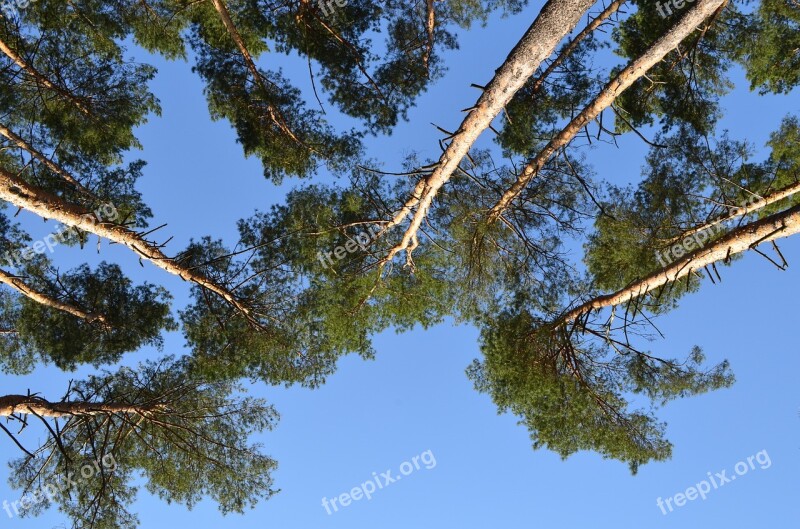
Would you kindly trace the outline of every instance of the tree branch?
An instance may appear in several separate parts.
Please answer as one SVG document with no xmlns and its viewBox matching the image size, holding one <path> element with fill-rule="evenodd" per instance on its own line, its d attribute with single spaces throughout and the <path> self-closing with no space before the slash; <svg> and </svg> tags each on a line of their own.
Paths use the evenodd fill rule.
<svg viewBox="0 0 800 529">
<path fill-rule="evenodd" d="M 66 89 L 53 83 L 33 66 L 29 64 L 14 50 L 6 43 L 0 39 L 0 50 L 25 72 L 32 77 L 43 86 L 57 93 L 68 100 L 77 107 L 79 111 L 88 116 L 91 116 L 91 112 L 80 99 Z"/>
<path fill-rule="evenodd" d="M 37 396 L 15 395 L 0 396 L 0 417 L 8 417 L 18 414 L 32 414 L 44 417 L 53 418 L 75 416 L 89 416 L 119 414 L 134 414 L 146 416 L 160 410 L 163 406 L 158 404 L 138 405 L 133 405 L 125 403 L 98 403 L 83 401 L 51 402 Z"/>
<path fill-rule="evenodd" d="M 87 312 L 73 305 L 58 300 L 38 291 L 26 284 L 20 279 L 3 270 L 0 270 L 0 282 L 5 284 L 16 290 L 25 296 L 41 304 L 51 308 L 65 312 L 91 323 L 99 322 L 105 328 L 110 328 L 105 315 Z"/>
<path fill-rule="evenodd" d="M 93 193 L 86 188 L 79 182 L 67 171 L 54 162 L 49 158 L 29 144 L 21 137 L 6 127 L 4 124 L 0 123 L 0 134 L 7 138 L 21 149 L 29 153 L 35 159 L 39 161 L 52 171 L 60 176 L 82 193 L 94 197 Z"/>
</svg>

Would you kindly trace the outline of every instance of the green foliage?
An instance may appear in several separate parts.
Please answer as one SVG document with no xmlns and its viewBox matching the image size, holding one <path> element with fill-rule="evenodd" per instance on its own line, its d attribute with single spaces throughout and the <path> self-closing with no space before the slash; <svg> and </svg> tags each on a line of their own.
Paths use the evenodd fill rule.
<svg viewBox="0 0 800 529">
<path fill-rule="evenodd" d="M 151 410 L 142 414 L 105 414 L 69 417 L 63 425 L 60 444 L 51 438 L 31 457 L 19 458 L 12 463 L 12 485 L 24 492 L 49 484 L 59 484 L 68 473 L 78 476 L 87 465 L 93 472 L 78 488 L 68 487 L 58 491 L 52 502 L 73 521 L 75 528 L 131 529 L 137 526 L 137 517 L 128 510 L 138 491 L 133 482 L 140 475 L 145 477 L 147 490 L 169 503 L 176 502 L 192 507 L 206 496 L 215 501 L 223 513 L 240 512 L 275 494 L 271 475 L 277 463 L 261 453 L 261 447 L 247 442 L 250 435 L 273 427 L 279 415 L 262 400 L 237 396 L 241 388 L 228 384 L 187 379 L 185 362 L 168 357 L 158 362 L 143 363 L 136 370 L 124 368 L 114 373 L 105 372 L 76 384 L 67 395 L 73 399 L 102 403 L 122 403 Z M 45 498 L 30 509 L 29 514 L 36 514 L 52 503 Z"/>
<path fill-rule="evenodd" d="M 728 386 L 734 381 L 725 362 L 706 372 L 699 371 L 704 356 L 696 349 L 685 362 L 657 359 L 645 353 L 630 351 L 622 355 L 588 342 L 581 341 L 564 328 L 553 329 L 544 321 L 526 312 L 516 314 L 503 313 L 491 319 L 481 334 L 483 362 L 475 361 L 467 371 L 477 390 L 490 394 L 500 412 L 509 411 L 519 416 L 530 432 L 534 448 L 548 448 L 566 457 L 580 450 L 592 450 L 605 457 L 627 462 L 634 474 L 643 463 L 667 459 L 671 454 L 671 445 L 664 437 L 664 424 L 657 421 L 652 412 L 631 408 L 633 395 L 642 394 L 661 403 L 677 398 Z"/>
<path fill-rule="evenodd" d="M 652 147 L 641 181 L 636 190 L 611 188 L 606 205 L 608 215 L 599 216 L 586 245 L 585 261 L 597 288 L 612 291 L 617 290 L 662 268 L 679 257 L 671 248 L 682 245 L 686 231 L 728 214 L 732 209 L 741 207 L 797 181 L 800 174 L 800 151 L 797 147 L 800 127 L 796 118 L 785 119 L 768 144 L 772 151 L 768 159 L 761 163 L 749 162 L 752 148 L 745 143 L 732 140 L 725 134 L 713 146 L 708 138 L 684 128 L 671 136 L 659 136 L 656 141 L 665 147 Z M 700 284 L 695 281 L 680 287 L 668 285 L 649 294 L 652 310 L 659 311 L 674 307 L 673 302 L 687 291 L 696 291 Z M 756 212 L 748 217 L 760 218 L 795 205 L 800 198 L 794 195 Z M 714 230 L 706 230 L 704 237 L 691 239 L 693 247 L 707 244 L 725 235 L 733 225 L 725 224 Z"/>
<path fill-rule="evenodd" d="M 768 159 L 762 165 L 763 170 L 758 173 L 761 179 L 754 185 L 757 193 L 762 195 L 800 181 L 800 119 L 796 116 L 787 116 L 782 122 L 780 128 L 771 135 L 767 145 L 771 151 Z M 769 206 L 759 213 L 759 217 L 764 217 L 786 209 L 800 203 L 800 196 L 794 195 Z"/>
<path fill-rule="evenodd" d="M 236 129 L 246 155 L 257 155 L 264 163 L 265 175 L 277 183 L 286 175 L 307 176 L 313 173 L 320 158 L 334 163 L 341 162 L 357 153 L 358 147 L 357 136 L 351 134 L 338 138 L 331 128 L 321 123 L 320 113 L 306 108 L 300 96 L 300 91 L 291 87 L 280 74 L 261 74 L 261 84 L 249 81 L 250 74 L 238 53 L 233 51 L 223 52 L 204 46 L 197 42 L 198 64 L 195 69 L 208 84 L 206 91 L 212 119 L 228 118 Z M 268 93 L 261 89 L 262 84 L 269 87 Z"/>
<path fill-rule="evenodd" d="M 714 22 L 700 28 L 682 42 L 680 47 L 671 53 L 639 79 L 614 102 L 629 123 L 635 127 L 660 123 L 664 131 L 677 126 L 686 125 L 701 133 L 710 132 L 719 117 L 718 99 L 731 89 L 732 85 L 725 75 L 730 65 L 727 50 L 728 35 L 723 30 L 736 15 L 735 4 L 728 4 L 723 10 L 716 14 Z M 675 21 L 672 17 L 663 18 L 657 11 L 658 2 L 636 1 L 637 11 L 614 28 L 613 39 L 618 46 L 614 51 L 624 59 L 632 60 L 640 56 L 659 38 L 668 31 Z M 624 132 L 631 127 L 622 121 L 616 125 L 618 130 Z M 613 70 L 612 75 L 623 68 Z"/>
<path fill-rule="evenodd" d="M 161 330 L 172 330 L 176 328 L 169 311 L 170 296 L 165 289 L 148 283 L 134 287 L 117 265 L 102 263 L 93 271 L 86 265 L 64 274 L 43 274 L 27 278 L 28 284 L 52 298 L 65 300 L 88 312 L 105 316 L 107 326 L 96 321 L 91 323 L 57 309 L 46 306 L 20 295 L 12 302 L 7 299 L 4 324 L 15 332 L 2 335 L 0 359 L 4 364 L 4 370 L 20 372 L 20 358 L 27 357 L 26 367 L 31 367 L 35 359 L 42 358 L 65 370 L 74 370 L 79 364 L 88 363 L 96 365 L 117 362 L 125 352 L 131 352 L 148 345 L 160 347 L 162 343 Z M 5 357 L 16 359 L 6 365 Z"/>
<path fill-rule="evenodd" d="M 244 264 L 238 263 L 217 243 L 206 242 L 192 246 L 187 252 L 198 265 L 209 263 L 206 275 L 235 283 L 238 278 L 259 277 L 258 284 L 269 284 L 269 290 L 249 283 L 240 289 L 240 295 L 256 308 L 259 326 L 255 326 L 220 302 L 210 299 L 199 290 L 194 291 L 195 303 L 181 314 L 185 334 L 195 361 L 193 366 L 206 376 L 226 378 L 248 377 L 274 384 L 320 385 L 335 368 L 336 361 L 344 354 L 355 353 L 367 358 L 373 355 L 369 336 L 391 327 L 401 330 L 438 323 L 449 310 L 449 294 L 436 271 L 415 273 L 400 269 L 379 275 L 374 260 L 388 249 L 385 240 L 374 240 L 375 203 L 354 189 L 370 190 L 380 185 L 378 178 L 359 175 L 363 178 L 352 190 L 312 186 L 290 193 L 286 205 L 240 222 L 241 248 L 254 248 Z M 354 249 L 338 260 L 332 252 L 338 247 Z M 429 270 L 429 259 L 420 262 Z"/>
<path fill-rule="evenodd" d="M 567 56 L 562 65 L 546 78 L 538 82 L 542 71 L 537 72 L 514 96 L 506 109 L 503 126 L 498 137 L 497 141 L 507 153 L 532 156 L 545 145 L 547 138 L 559 130 L 565 121 L 574 117 L 577 109 L 581 109 L 591 101 L 602 86 L 601 81 L 593 71 L 592 64 L 593 54 L 605 47 L 603 42 L 590 36 L 585 39 Z M 564 44 L 559 50 L 559 55 L 568 44 Z"/>
<path fill-rule="evenodd" d="M 624 287 L 664 266 L 658 257 L 687 231 L 723 215 L 731 207 L 797 181 L 800 176 L 800 122 L 789 117 L 771 137 L 769 158 L 753 163 L 750 145 L 727 138 L 710 139 L 720 112 L 718 101 L 731 87 L 726 70 L 738 60 L 760 92 L 789 92 L 797 83 L 797 8 L 774 0 L 764 0 L 753 16 L 729 5 L 615 101 L 616 131 L 602 123 L 598 139 L 645 125 L 661 125 L 639 185 L 599 192 L 586 158 L 561 148 L 495 224 L 486 223 L 486 213 L 517 177 L 519 166 L 497 163 L 488 152 L 473 150 L 433 202 L 412 249 L 387 260 L 411 219 L 383 233 L 386 222 L 402 209 L 417 179 L 431 174 L 432 163 L 408 156 L 404 174 L 381 173 L 360 159 L 366 135 L 388 134 L 447 67 L 441 52 L 457 48 L 456 30 L 487 21 L 491 13 L 517 14 L 526 0 L 449 0 L 435 3 L 434 45 L 428 41 L 426 2 L 352 0 L 329 15 L 315 1 L 281 4 L 255 0 L 226 1 L 237 32 L 256 64 L 251 67 L 211 1 L 38 0 L 18 16 L 0 18 L 0 38 L 22 56 L 27 69 L 0 55 L 0 121 L 33 148 L 0 138 L 0 165 L 20 178 L 90 212 L 111 204 L 117 212 L 114 222 L 144 230 L 153 213 L 135 187 L 145 162 L 121 163 L 138 144 L 133 131 L 160 108 L 147 86 L 156 70 L 130 59 L 130 42 L 170 60 L 193 58 L 213 119 L 227 119 L 246 155 L 260 158 L 267 178 L 319 177 L 325 168 L 338 177 L 335 186 L 313 182 L 290 192 L 284 203 L 239 221 L 236 245 L 206 237 L 193 242 L 173 260 L 234 293 L 246 313 L 196 284 L 177 324 L 171 317 L 167 290 L 148 283 L 135 287 L 118 266 L 105 263 L 61 273 L 41 254 L 8 269 L 46 296 L 106 317 L 106 325 L 77 318 L 7 289 L 0 291 L 0 364 L 6 372 L 24 373 L 47 361 L 65 370 L 120 361 L 124 353 L 162 344 L 162 331 L 182 330 L 187 356 L 99 374 L 72 387 L 67 398 L 144 406 L 147 412 L 71 416 L 56 428 L 61 436 L 13 464 L 15 486 L 25 490 L 110 454 L 118 466 L 75 492 L 58 494 L 54 503 L 80 527 L 135 527 L 137 519 L 129 510 L 140 476 L 151 494 L 192 507 L 205 496 L 216 500 L 223 512 L 239 512 L 274 493 L 271 474 L 277 464 L 248 442 L 248 435 L 272 428 L 278 414 L 266 403 L 242 397 L 236 381 L 247 378 L 267 384 L 317 387 L 335 372 L 338 359 L 347 354 L 373 358 L 372 336 L 383 331 L 428 327 L 450 319 L 479 327 L 483 357 L 467 370 L 477 389 L 490 395 L 500 410 L 515 413 L 530 432 L 534 448 L 548 448 L 565 457 L 585 449 L 638 466 L 670 457 L 671 447 L 655 411 L 668 401 L 728 386 L 734 381 L 725 362 L 706 370 L 699 348 L 684 362 L 657 357 L 615 337 L 594 311 L 568 323 L 558 318 L 579 300 Z M 531 157 L 620 70 L 596 67 L 608 47 L 626 62 L 641 55 L 670 28 L 651 2 L 634 2 L 636 10 L 608 21 L 616 26 L 608 39 L 597 33 L 584 41 L 539 87 L 532 79 L 511 99 L 498 141 L 505 155 Z M 694 281 L 662 287 L 626 306 L 624 324 L 637 331 L 636 313 L 670 311 L 684 292 L 700 288 Z M 275 52 L 298 58 L 311 74 L 313 94 L 272 66 Z M 0 250 L 14 253 L 31 245 L 31 236 L 0 214 Z M 358 125 L 341 132 L 327 121 L 326 101 Z M 88 192 L 78 189 L 30 150 L 36 150 L 77 179 Z M 585 275 L 568 253 L 585 240 Z M 763 216 L 798 203 L 790 197 L 749 217 Z M 63 243 L 85 245 L 89 235 L 72 229 Z"/>
<path fill-rule="evenodd" d="M 736 31 L 732 36 L 730 45 L 733 49 L 733 55 L 745 68 L 752 90 L 758 89 L 762 94 L 770 92 L 787 94 L 800 83 L 800 56 L 797 51 L 800 47 L 800 6 L 792 0 L 759 0 L 757 9 L 753 12 L 740 15 L 732 26 Z"/>
<path fill-rule="evenodd" d="M 26 130 L 32 127 L 41 151 L 58 146 L 59 151 L 94 159 L 104 164 L 119 163 L 122 151 L 139 145 L 131 130 L 144 122 L 149 113 L 160 111 L 155 97 L 147 91 L 147 84 L 155 73 L 155 68 L 123 60 L 123 48 L 98 42 L 89 35 L 68 29 L 66 18 L 60 21 L 64 26 L 50 28 L 18 25 L 5 17 L 0 22 L 0 36 L 27 64 L 56 87 L 48 88 L 27 70 L 23 72 L 5 55 L 0 55 L 0 107 L 5 109 L 3 121 L 10 129 Z"/>
<path fill-rule="evenodd" d="M 491 0 L 487 1 L 477 0 L 446 0 L 445 4 L 450 18 L 457 24 L 466 28 L 470 27 L 472 23 L 479 22 L 485 25 L 488 17 L 494 10 L 500 10 L 505 15 L 513 15 L 517 14 L 528 4 L 528 0 Z"/>
</svg>

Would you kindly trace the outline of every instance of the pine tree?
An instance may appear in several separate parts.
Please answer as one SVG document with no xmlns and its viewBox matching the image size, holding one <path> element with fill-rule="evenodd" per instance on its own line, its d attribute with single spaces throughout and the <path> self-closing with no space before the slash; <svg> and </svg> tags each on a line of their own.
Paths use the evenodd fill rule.
<svg viewBox="0 0 800 529">
<path fill-rule="evenodd" d="M 343 355 L 375 356 L 371 338 L 380 331 L 426 328 L 450 318 L 479 327 L 482 357 L 466 369 L 477 390 L 490 395 L 500 411 L 510 411 L 528 429 L 534 448 L 547 448 L 565 457 L 584 449 L 625 462 L 634 472 L 644 463 L 668 459 L 672 448 L 656 412 L 660 404 L 733 384 L 727 361 L 708 366 L 699 347 L 682 360 L 661 357 L 637 343 L 652 325 L 650 315 L 668 311 L 743 253 L 752 249 L 785 268 L 777 241 L 800 230 L 800 122 L 789 115 L 770 139 L 768 157 L 755 163 L 751 146 L 717 130 L 731 64 L 740 64 L 758 95 L 790 92 L 798 85 L 798 9 L 792 3 L 762 0 L 751 14 L 740 1 L 699 0 L 673 17 L 661 17 L 651 1 L 548 0 L 452 134 L 448 132 L 437 160 L 408 156 L 401 171 L 383 171 L 363 154 L 369 135 L 388 134 L 447 69 L 447 51 L 457 46 L 460 32 L 498 12 L 528 17 L 525 0 L 352 1 L 331 11 L 324 2 L 188 1 L 37 0 L 22 11 L 0 15 L 0 199 L 9 205 L 0 218 L 0 369 L 22 375 L 47 362 L 67 371 L 91 364 L 97 373 L 70 385 L 61 399 L 45 393 L 0 395 L 0 416 L 24 426 L 37 425 L 46 438 L 40 445 L 2 425 L 2 430 L 23 456 L 13 462 L 13 484 L 26 494 L 92 464 L 96 474 L 81 491 L 59 490 L 20 509 L 35 515 L 53 503 L 79 528 L 136 527 L 134 478 L 142 475 L 151 494 L 190 506 L 209 496 L 226 512 L 239 512 L 272 495 L 275 462 L 247 440 L 251 434 L 273 428 L 278 413 L 263 401 L 246 397 L 238 381 L 317 387 L 334 373 Z M 130 42 L 169 61 L 193 59 L 212 118 L 230 122 L 245 155 L 260 158 L 267 178 L 306 177 L 313 181 L 288 193 L 284 203 L 240 220 L 235 242 L 198 236 L 181 252 L 170 254 L 149 225 L 155 214 L 135 188 L 146 163 L 130 159 L 136 128 L 161 110 L 147 83 L 157 74 L 153 67 L 130 60 Z M 84 246 L 92 238 L 125 246 L 144 264 L 190 281 L 192 301 L 174 316 L 170 293 L 154 283 L 134 284 L 119 265 L 104 262 L 63 271 L 41 250 L 48 245 Z M 635 134 L 651 147 L 639 184 L 626 189 L 597 179 L 584 147 L 596 140 L 612 141 L 623 134 Z M 100 368 L 146 346 L 162 347 L 164 332 L 176 330 L 184 335 L 187 353 L 127 367 Z M 306 92 L 272 66 L 275 52 L 295 56 L 309 71 L 312 90 Z M 37 243 L 11 216 L 16 209 L 63 225 Z M 352 130 L 338 130 L 325 105 L 355 120 Z M 569 257 L 566 247 L 584 243 L 585 274 Z M 497 148 L 475 149 L 476 142 L 486 129 L 497 134 Z M 633 410 L 633 394 L 652 403 L 652 412 Z M 333 185 L 315 181 L 329 172 L 338 178 Z M 608 47 L 620 62 L 601 62 Z M 690 238 L 696 246 L 674 252 Z"/>
</svg>

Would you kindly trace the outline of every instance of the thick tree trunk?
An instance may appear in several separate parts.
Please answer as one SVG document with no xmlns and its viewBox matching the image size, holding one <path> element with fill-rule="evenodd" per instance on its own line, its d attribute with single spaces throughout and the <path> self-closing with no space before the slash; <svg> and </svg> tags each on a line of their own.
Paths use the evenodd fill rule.
<svg viewBox="0 0 800 529">
<path fill-rule="evenodd" d="M 157 247 L 144 239 L 138 234 L 121 225 L 107 222 L 99 222 L 93 214 L 84 208 L 68 202 L 49 192 L 31 185 L 0 167 L 0 198 L 45 218 L 50 218 L 131 248 L 141 257 L 150 261 L 160 268 L 185 280 L 191 281 L 219 295 L 227 302 L 253 321 L 248 310 L 231 291 L 192 269 L 184 266 L 169 258 Z"/>
<path fill-rule="evenodd" d="M 60 301 L 34 289 L 16 277 L 3 270 L 0 270 L 0 282 L 9 286 L 34 301 L 51 308 L 65 312 L 82 319 L 90 323 L 98 322 L 104 326 L 108 325 L 104 315 L 87 312 L 73 305 Z"/>
<path fill-rule="evenodd" d="M 533 82 L 531 92 L 531 96 L 535 96 L 539 92 L 545 81 L 572 53 L 582 41 L 592 33 L 604 22 L 615 13 L 625 4 L 626 0 L 614 0 L 578 34 L 569 43 L 538 77 Z"/>
<path fill-rule="evenodd" d="M 23 58 L 4 41 L 0 40 L 0 51 L 10 58 L 13 62 L 30 76 L 36 80 L 40 85 L 57 93 L 68 100 L 78 108 L 83 114 L 88 115 L 92 114 L 80 99 L 63 87 L 56 85 L 34 67 L 26 62 Z"/>
<path fill-rule="evenodd" d="M 728 0 L 698 0 L 696 5 L 685 14 L 683 18 L 641 56 L 632 62 L 607 84 L 596 98 L 546 145 L 526 166 L 520 173 L 514 183 L 501 197 L 490 211 L 488 217 L 490 222 L 494 222 L 537 174 L 556 151 L 569 143 L 580 131 L 586 125 L 612 104 L 623 92 L 674 49 L 703 22 L 726 4 Z"/>
<path fill-rule="evenodd" d="M 90 415 L 129 414 L 147 415 L 161 409 L 161 405 L 141 405 L 137 406 L 121 403 L 98 403 L 77 401 L 65 402 L 51 402 L 35 396 L 15 395 L 0 396 L 0 417 L 8 417 L 15 414 L 34 414 L 43 417 L 56 418 L 73 416 Z"/>
<path fill-rule="evenodd" d="M 551 55 L 560 41 L 573 30 L 585 12 L 594 4 L 596 0 L 548 0 L 536 19 L 500 67 L 458 129 L 436 165 L 433 173 L 419 181 L 410 198 L 403 207 L 384 227 L 383 232 L 401 223 L 416 206 L 416 211 L 400 243 L 389 252 L 387 261 L 400 251 L 408 248 L 417 237 L 417 233 L 438 190 L 449 180 L 482 132 L 486 130 L 515 94 L 536 71 L 542 62 Z"/>
<path fill-rule="evenodd" d="M 800 204 L 789 209 L 737 228 L 705 247 L 696 250 L 671 264 L 616 292 L 596 297 L 567 312 L 555 322 L 556 326 L 571 322 L 592 310 L 619 305 L 646 294 L 651 291 L 689 275 L 693 271 L 726 259 L 730 256 L 743 252 L 762 243 L 784 238 L 800 232 Z"/>
</svg>

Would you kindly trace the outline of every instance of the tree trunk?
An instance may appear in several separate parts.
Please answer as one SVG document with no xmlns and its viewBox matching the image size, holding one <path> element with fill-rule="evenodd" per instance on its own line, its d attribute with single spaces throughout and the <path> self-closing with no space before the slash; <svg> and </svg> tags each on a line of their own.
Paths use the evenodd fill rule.
<svg viewBox="0 0 800 529">
<path fill-rule="evenodd" d="M 555 70 L 559 66 L 566 60 L 582 41 L 598 28 L 599 26 L 615 13 L 625 4 L 626 0 L 615 0 L 607 7 L 582 30 L 570 42 L 537 78 L 533 82 L 531 92 L 531 96 L 535 96 L 539 92 L 545 81 Z"/>
<path fill-rule="evenodd" d="M 632 62 L 607 84 L 596 98 L 546 145 L 523 169 L 512 186 L 507 190 L 489 212 L 488 217 L 490 222 L 494 222 L 537 174 L 556 151 L 565 146 L 579 133 L 581 129 L 612 104 L 623 92 L 674 49 L 704 21 L 725 5 L 728 0 L 698 0 L 696 5 L 677 23 L 642 55 Z"/>
<path fill-rule="evenodd" d="M 80 99 L 63 87 L 58 86 L 51 82 L 48 78 L 27 62 L 3 41 L 0 39 L 0 51 L 8 57 L 19 67 L 43 86 L 57 93 L 68 100 L 73 104 L 85 115 L 92 115 L 89 110 Z"/>
<path fill-rule="evenodd" d="M 552 54 L 558 44 L 577 24 L 584 13 L 594 4 L 594 0 L 548 0 L 536 19 L 500 67 L 458 129 L 439 160 L 433 173 L 419 181 L 411 197 L 389 223 L 384 226 L 383 233 L 402 222 L 411 212 L 413 208 L 417 208 L 400 244 L 391 249 L 385 261 L 390 260 L 397 252 L 408 248 L 416 239 L 417 233 L 438 190 L 448 181 L 479 136 L 499 114 L 515 94 L 536 71 L 542 62 Z"/>
<path fill-rule="evenodd" d="M 36 290 L 24 283 L 23 281 L 3 270 L 0 270 L 0 283 L 4 283 L 34 301 L 51 308 L 65 312 L 82 319 L 90 323 L 98 322 L 107 327 L 108 326 L 106 318 L 102 314 L 98 314 L 87 312 L 73 305 L 58 300 Z"/>
<path fill-rule="evenodd" d="M 592 310 L 619 305 L 689 275 L 694 270 L 699 269 L 755 247 L 759 244 L 790 236 L 800 232 L 800 204 L 789 209 L 735 229 L 716 241 L 681 258 L 673 263 L 614 293 L 598 296 L 571 310 L 556 320 L 556 326 L 571 322 Z"/>
<path fill-rule="evenodd" d="M 51 402 L 35 396 L 15 395 L 8 395 L 0 397 L 0 417 L 8 417 L 14 414 L 34 414 L 43 417 L 55 418 L 84 415 L 104 415 L 125 413 L 130 414 L 147 415 L 164 407 L 158 404 L 142 405 L 135 405 L 120 403 L 98 403 L 78 401 L 64 402 Z"/>
<path fill-rule="evenodd" d="M 169 258 L 157 247 L 144 239 L 138 234 L 121 225 L 107 222 L 99 222 L 93 214 L 84 208 L 68 202 L 49 192 L 31 185 L 0 167 L 0 198 L 9 202 L 20 208 L 26 209 L 44 218 L 52 218 L 66 225 L 72 226 L 131 248 L 141 257 L 150 261 L 158 267 L 185 280 L 191 281 L 217 294 L 255 323 L 247 307 L 242 304 L 231 291 L 192 269 L 184 266 Z"/>
</svg>

